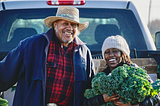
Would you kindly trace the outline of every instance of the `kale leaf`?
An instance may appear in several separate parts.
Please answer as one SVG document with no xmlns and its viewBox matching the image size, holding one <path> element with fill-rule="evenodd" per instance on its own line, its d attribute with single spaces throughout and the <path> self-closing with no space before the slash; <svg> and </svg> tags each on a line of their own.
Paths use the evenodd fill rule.
<svg viewBox="0 0 160 106">
<path fill-rule="evenodd" d="M 0 98 L 0 106 L 8 106 L 8 101 L 4 99 Z"/>
<path fill-rule="evenodd" d="M 156 95 L 160 92 L 160 80 L 158 80 L 155 82 L 151 84 L 148 80 L 147 74 L 146 70 L 143 69 L 138 67 L 129 66 L 125 64 L 122 66 L 118 67 L 112 71 L 110 75 L 107 75 L 103 72 L 97 73 L 93 79 L 92 80 L 92 89 L 87 89 L 84 94 L 84 98 L 85 97 L 88 99 L 94 97 L 94 96 L 106 93 L 108 97 L 112 95 L 112 93 L 117 94 L 121 97 L 120 100 L 125 104 L 129 102 L 132 104 L 135 104 L 144 101 L 146 97 L 151 96 L 149 97 L 153 97 Z M 116 106 L 112 103 L 114 102 L 106 102 L 108 103 L 101 105 L 104 106 Z"/>
</svg>

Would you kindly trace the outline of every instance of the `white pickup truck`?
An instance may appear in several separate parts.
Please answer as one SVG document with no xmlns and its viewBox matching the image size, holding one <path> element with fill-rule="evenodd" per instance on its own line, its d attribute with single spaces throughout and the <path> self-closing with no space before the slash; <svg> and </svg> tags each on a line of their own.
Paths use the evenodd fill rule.
<svg viewBox="0 0 160 106">
<path fill-rule="evenodd" d="M 63 1 L 64 3 L 61 2 L 61 0 L 39 0 L 41 1 L 35 0 L 23 1 L 19 0 L 15 1 L 13 0 L 11 1 L 6 1 L 0 2 L 0 60 L 2 60 L 7 53 L 15 47 L 16 47 L 20 40 L 33 35 L 46 32 L 48 29 L 44 24 L 44 20 L 47 16 L 56 15 L 57 7 L 64 5 L 70 6 L 74 6 L 78 8 L 80 13 L 80 22 L 84 22 L 89 21 L 89 26 L 86 30 L 82 31 L 79 36 L 82 40 L 82 41 L 86 42 L 91 52 L 96 64 L 97 64 L 98 72 L 101 67 L 101 58 L 102 60 L 101 51 L 101 47 L 103 42 L 106 37 L 113 35 L 120 35 L 124 37 L 129 45 L 131 52 L 131 58 L 140 65 L 147 68 L 145 69 L 150 73 L 157 74 L 159 70 L 160 60 L 160 51 L 157 51 L 155 44 L 146 24 L 143 21 L 138 12 L 132 1 L 126 0 L 85 0 L 87 1 L 81 0 L 67 0 L 67 2 Z M 8 99 L 10 106 L 12 102 L 12 97 L 14 94 L 14 90 L 13 92 L 9 91 L 6 91 L 7 93 L 4 93 L 4 98 Z M 160 45 L 160 39 L 156 39 L 156 45 Z M 7 96 L 8 92 L 11 92 L 12 95 Z M 144 63 L 144 61 L 149 61 L 149 63 Z M 159 37 L 158 32 L 156 37 Z M 96 60 L 100 61 L 97 63 Z M 149 70 L 154 70 L 152 71 L 149 72 Z"/>
</svg>

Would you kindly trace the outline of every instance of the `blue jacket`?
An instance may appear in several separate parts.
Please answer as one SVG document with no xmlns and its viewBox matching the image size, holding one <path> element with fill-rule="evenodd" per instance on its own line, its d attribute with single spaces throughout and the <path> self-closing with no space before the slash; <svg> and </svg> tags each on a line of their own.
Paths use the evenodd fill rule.
<svg viewBox="0 0 160 106">
<path fill-rule="evenodd" d="M 20 42 L 19 44 L 16 48 L 9 52 L 7 56 L 1 61 L 0 62 L 0 92 L 4 91 L 8 89 L 18 81 L 17 85 L 14 100 L 13 105 L 20 106 L 45 106 L 45 98 L 46 76 L 46 62 L 48 49 L 52 36 L 53 31 L 51 28 L 47 33 L 36 35 L 28 38 Z M 94 76 L 94 67 L 90 51 L 81 40 L 77 37 L 75 37 L 74 42 L 79 45 L 74 49 L 73 57 L 74 67 L 75 82 L 74 89 L 74 106 L 82 106 L 85 98 L 83 96 L 85 89 L 92 87 L 90 85 L 91 78 Z"/>
</svg>

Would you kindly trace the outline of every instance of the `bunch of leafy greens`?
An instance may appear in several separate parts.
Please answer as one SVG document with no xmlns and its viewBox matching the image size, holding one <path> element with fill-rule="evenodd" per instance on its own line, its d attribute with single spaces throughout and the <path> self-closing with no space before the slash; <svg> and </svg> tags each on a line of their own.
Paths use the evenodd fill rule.
<svg viewBox="0 0 160 106">
<path fill-rule="evenodd" d="M 0 98 L 0 106 L 8 106 L 8 101 L 4 99 Z"/>
<path fill-rule="evenodd" d="M 111 93 L 118 94 L 119 97 L 121 97 L 120 100 L 121 101 L 125 104 L 129 102 L 132 104 L 136 104 L 136 103 L 144 101 L 144 100 L 147 96 L 154 97 L 160 92 L 160 88 L 159 83 L 160 85 L 160 80 L 158 80 L 155 82 L 151 84 L 147 79 L 147 74 L 146 70 L 141 69 L 141 68 L 125 65 L 118 67 L 112 71 L 110 75 L 107 75 L 103 72 L 97 73 L 93 79 L 92 80 L 92 89 L 87 89 L 84 94 L 84 96 L 88 99 L 94 97 L 94 96 L 106 93 L 108 97 L 109 96 L 110 96 L 113 94 Z M 116 106 L 112 103 L 114 102 L 106 102 L 108 103 L 101 105 L 104 106 Z"/>
</svg>

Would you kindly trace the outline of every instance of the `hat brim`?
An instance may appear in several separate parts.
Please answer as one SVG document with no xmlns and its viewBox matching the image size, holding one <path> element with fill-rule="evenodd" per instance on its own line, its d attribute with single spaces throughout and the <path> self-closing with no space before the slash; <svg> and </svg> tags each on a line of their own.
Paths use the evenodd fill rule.
<svg viewBox="0 0 160 106">
<path fill-rule="evenodd" d="M 71 19 L 63 17 L 54 16 L 50 16 L 50 17 L 45 18 L 44 22 L 47 27 L 50 28 L 52 27 L 53 22 L 54 22 L 61 19 L 75 23 L 79 24 L 79 31 L 82 31 L 88 27 L 89 23 L 88 21 L 84 23 L 80 23 Z"/>
</svg>

